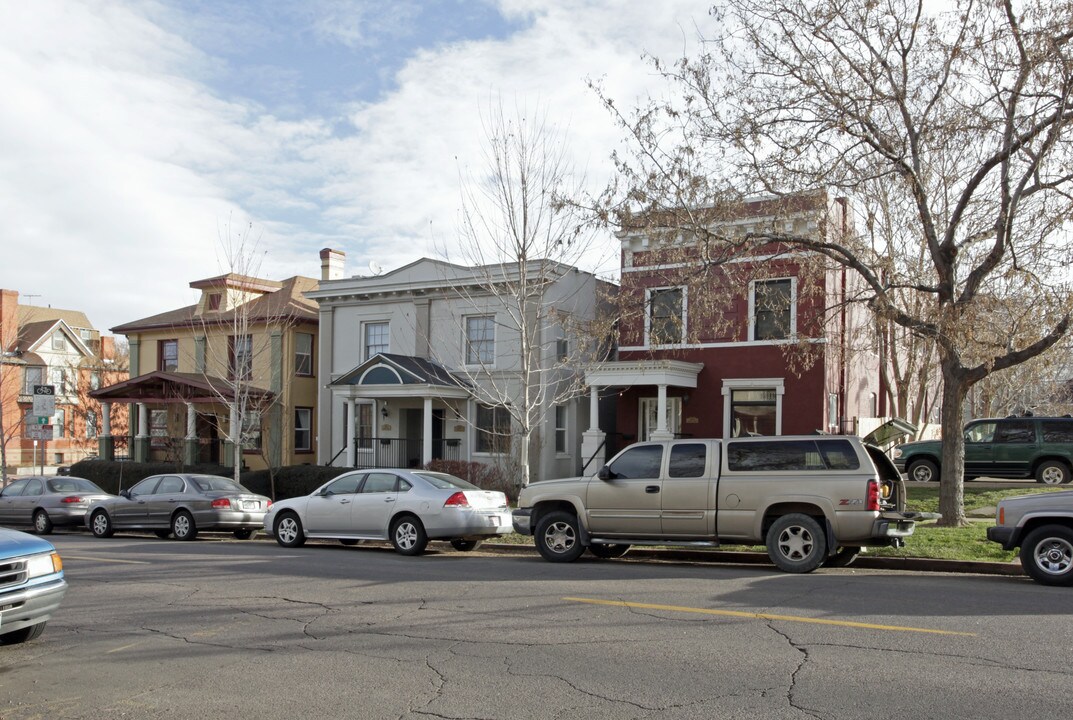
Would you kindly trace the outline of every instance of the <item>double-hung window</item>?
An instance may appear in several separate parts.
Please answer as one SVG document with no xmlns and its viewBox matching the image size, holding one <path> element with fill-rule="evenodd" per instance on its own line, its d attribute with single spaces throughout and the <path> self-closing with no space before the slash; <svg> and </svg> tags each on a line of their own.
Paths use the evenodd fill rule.
<svg viewBox="0 0 1073 720">
<path fill-rule="evenodd" d="M 753 340 L 781 340 L 791 338 L 794 334 L 793 282 L 790 278 L 757 281 L 753 283 L 753 295 L 752 299 L 753 313 Z"/>
<path fill-rule="evenodd" d="M 389 352 L 389 322 L 371 322 L 364 325 L 364 354 L 363 361 L 366 361 L 378 354 Z"/>
<path fill-rule="evenodd" d="M 158 346 L 159 351 L 158 364 L 158 370 L 166 372 L 177 372 L 179 367 L 178 360 L 178 342 L 176 339 L 160 340 Z"/>
<path fill-rule="evenodd" d="M 295 374 L 299 376 L 311 376 L 313 364 L 313 335 L 309 333 L 300 333 L 295 333 Z"/>
<path fill-rule="evenodd" d="M 505 406 L 490 406 L 478 405 L 476 413 L 476 444 L 475 451 L 479 453 L 488 453 L 509 454 L 511 447 L 511 437 L 510 433 L 511 423 L 509 412 Z"/>
<path fill-rule="evenodd" d="M 44 384 L 44 368 L 39 366 L 27 366 L 24 370 L 24 384 L 22 394 L 32 396 L 34 393 L 34 386 Z"/>
<path fill-rule="evenodd" d="M 308 452 L 312 450 L 312 408 L 307 408 L 295 407 L 294 424 L 294 450 L 297 452 Z"/>
<path fill-rule="evenodd" d="M 248 380 L 252 378 L 253 360 L 253 348 L 252 335 L 233 336 L 229 337 L 230 345 L 230 375 L 231 379 L 243 379 Z"/>
<path fill-rule="evenodd" d="M 494 361 L 495 326 L 493 315 L 485 316 L 471 316 L 465 318 L 465 337 L 466 365 L 491 365 Z"/>
<path fill-rule="evenodd" d="M 679 344 L 683 342 L 685 328 L 684 305 L 684 292 L 682 287 L 649 289 L 648 294 L 648 342 L 650 346 Z"/>
</svg>

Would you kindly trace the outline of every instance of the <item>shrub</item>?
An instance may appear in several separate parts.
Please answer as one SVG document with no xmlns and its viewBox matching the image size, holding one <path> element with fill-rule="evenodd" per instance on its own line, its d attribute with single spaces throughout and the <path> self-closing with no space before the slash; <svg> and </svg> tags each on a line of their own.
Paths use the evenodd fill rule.
<svg viewBox="0 0 1073 720">
<path fill-rule="evenodd" d="M 116 494 L 123 489 L 128 489 L 141 480 L 151 475 L 180 472 L 219 475 L 227 477 L 232 477 L 232 469 L 214 464 L 203 464 L 188 466 L 179 471 L 173 463 L 142 463 L 111 461 L 95 459 L 81 461 L 71 466 L 70 475 L 90 480 L 109 493 Z"/>
<path fill-rule="evenodd" d="M 275 496 L 272 497 L 272 481 L 268 470 L 248 471 L 242 474 L 242 484 L 250 490 L 270 497 L 275 501 L 308 494 L 324 483 L 344 473 L 349 472 L 352 468 L 318 466 L 319 465 L 298 465 L 279 468 L 275 469 Z"/>
<path fill-rule="evenodd" d="M 471 461 L 453 460 L 433 460 L 426 467 L 430 470 L 450 474 L 465 480 L 484 490 L 500 491 L 506 494 L 509 502 L 513 503 L 517 500 L 518 484 L 509 474 L 499 467 Z"/>
</svg>

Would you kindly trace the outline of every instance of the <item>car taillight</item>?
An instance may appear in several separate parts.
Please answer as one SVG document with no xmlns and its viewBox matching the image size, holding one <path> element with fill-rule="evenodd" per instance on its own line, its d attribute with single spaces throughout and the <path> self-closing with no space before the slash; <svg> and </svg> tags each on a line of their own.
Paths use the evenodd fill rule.
<svg viewBox="0 0 1073 720">
<path fill-rule="evenodd" d="M 869 480 L 867 490 L 866 509 L 870 511 L 879 511 L 881 508 L 880 501 L 881 493 L 879 480 Z"/>
<path fill-rule="evenodd" d="M 272 504 L 272 500 L 268 500 L 265 505 L 266 509 L 271 508 Z"/>
<path fill-rule="evenodd" d="M 61 499 L 60 502 L 66 504 L 76 503 L 80 503 L 84 502 L 84 498 L 77 496 L 68 496 Z"/>
<path fill-rule="evenodd" d="M 1005 525 L 1004 514 L 1004 507 L 1000 506 L 998 510 L 998 514 L 997 525 Z"/>
<path fill-rule="evenodd" d="M 220 498 L 212 501 L 211 505 L 213 509 L 218 508 L 230 508 L 231 506 L 230 500 L 226 498 Z"/>
<path fill-rule="evenodd" d="M 444 507 L 468 507 L 469 505 L 467 498 L 463 492 L 459 491 L 451 495 L 444 503 Z"/>
</svg>

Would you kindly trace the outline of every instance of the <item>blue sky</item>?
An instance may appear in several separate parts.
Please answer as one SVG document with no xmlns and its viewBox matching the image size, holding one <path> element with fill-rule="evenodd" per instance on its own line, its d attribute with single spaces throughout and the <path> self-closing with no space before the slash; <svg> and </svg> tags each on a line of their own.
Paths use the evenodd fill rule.
<svg viewBox="0 0 1073 720">
<path fill-rule="evenodd" d="M 35 0 L 0 4 L 0 184 L 0 286 L 39 296 L 32 302 L 83 311 L 101 329 L 193 302 L 189 282 L 227 271 L 218 251 L 222 234 L 250 226 L 264 253 L 259 274 L 279 279 L 297 274 L 319 277 L 318 250 L 329 246 L 346 251 L 348 274 L 365 273 L 371 260 L 390 270 L 423 255 L 436 256 L 456 240 L 460 174 L 481 166 L 481 114 L 496 98 L 531 109 L 541 107 L 566 133 L 573 161 L 594 189 L 605 184 L 620 133 L 585 82 L 597 78 L 620 105 L 630 105 L 664 87 L 640 55 L 645 52 L 672 59 L 690 48 L 708 4 L 697 0 L 262 0 Z M 587 259 L 588 268 L 608 275 L 618 266 L 617 245 L 607 236 Z"/>
</svg>

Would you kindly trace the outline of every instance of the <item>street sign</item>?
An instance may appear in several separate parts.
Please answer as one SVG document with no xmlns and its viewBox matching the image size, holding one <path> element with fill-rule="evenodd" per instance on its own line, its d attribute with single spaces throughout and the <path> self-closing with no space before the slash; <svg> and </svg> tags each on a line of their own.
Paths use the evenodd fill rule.
<svg viewBox="0 0 1073 720">
<path fill-rule="evenodd" d="M 49 424 L 50 417 L 45 416 L 38 416 L 36 419 L 38 425 L 45 425 Z"/>
<path fill-rule="evenodd" d="M 31 425 L 26 428 L 26 436 L 28 439 L 39 440 L 52 440 L 54 425 Z"/>
<path fill-rule="evenodd" d="M 51 417 L 56 413 L 55 390 L 54 385 L 34 385 L 33 406 L 33 414 L 40 417 Z"/>
</svg>

